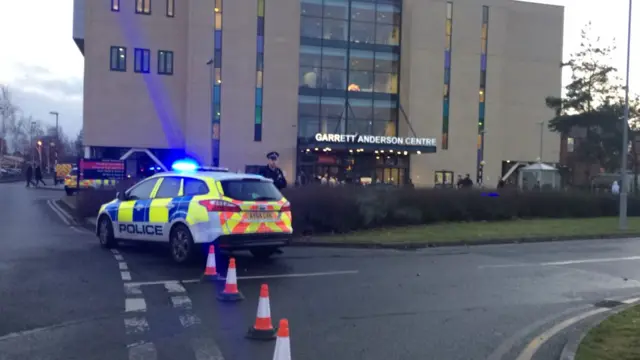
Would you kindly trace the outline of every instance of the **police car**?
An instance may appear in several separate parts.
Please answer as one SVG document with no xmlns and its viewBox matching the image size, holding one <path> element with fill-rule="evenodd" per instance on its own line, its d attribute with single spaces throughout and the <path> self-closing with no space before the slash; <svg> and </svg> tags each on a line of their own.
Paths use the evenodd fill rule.
<svg viewBox="0 0 640 360">
<path fill-rule="evenodd" d="M 172 167 L 173 171 L 156 174 L 138 183 L 124 192 L 118 194 L 116 199 L 101 206 L 97 219 L 96 233 L 102 246 L 108 248 L 115 247 L 120 240 L 146 241 L 168 243 L 173 260 L 178 263 L 188 262 L 200 251 L 213 243 L 220 250 L 250 250 L 255 257 L 267 258 L 289 244 L 292 232 L 290 204 L 273 184 L 271 180 L 258 175 L 231 173 L 224 169 L 202 168 L 191 162 L 177 162 Z"/>
</svg>

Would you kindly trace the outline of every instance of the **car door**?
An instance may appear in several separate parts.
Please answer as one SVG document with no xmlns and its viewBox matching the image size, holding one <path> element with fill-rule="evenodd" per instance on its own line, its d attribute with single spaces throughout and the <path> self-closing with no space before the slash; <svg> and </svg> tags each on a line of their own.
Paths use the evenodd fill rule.
<svg viewBox="0 0 640 360">
<path fill-rule="evenodd" d="M 169 241 L 169 233 L 171 222 L 170 215 L 177 206 L 182 195 L 182 178 L 178 176 L 164 176 L 161 180 L 153 196 L 149 213 L 149 227 L 147 233 L 153 241 Z"/>
<path fill-rule="evenodd" d="M 125 199 L 121 203 L 118 210 L 118 222 L 115 227 L 119 238 L 137 240 L 149 240 L 146 225 L 149 225 L 149 212 L 151 200 L 151 196 L 158 182 L 158 178 L 153 178 L 144 180 L 125 192 Z"/>
</svg>

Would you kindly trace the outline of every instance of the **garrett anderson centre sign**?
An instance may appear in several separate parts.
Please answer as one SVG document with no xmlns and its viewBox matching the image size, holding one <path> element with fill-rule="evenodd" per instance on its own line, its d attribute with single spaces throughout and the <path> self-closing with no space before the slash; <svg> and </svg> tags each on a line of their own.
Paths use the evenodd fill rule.
<svg viewBox="0 0 640 360">
<path fill-rule="evenodd" d="M 436 138 L 405 137 L 383 136 L 351 134 L 335 134 L 317 133 L 314 137 L 316 142 L 321 143 L 349 144 L 358 145 L 381 145 L 384 147 L 394 146 L 401 147 L 428 147 L 436 149 Z"/>
</svg>

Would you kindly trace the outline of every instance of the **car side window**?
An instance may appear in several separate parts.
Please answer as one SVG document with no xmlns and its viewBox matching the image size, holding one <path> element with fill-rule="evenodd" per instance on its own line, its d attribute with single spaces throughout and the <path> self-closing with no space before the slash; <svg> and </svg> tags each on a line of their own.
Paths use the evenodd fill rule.
<svg viewBox="0 0 640 360">
<path fill-rule="evenodd" d="M 209 193 L 209 189 L 207 185 L 204 181 L 198 179 L 190 178 L 185 178 L 184 181 L 184 189 L 183 187 L 184 196 L 190 196 L 203 195 Z"/>
<path fill-rule="evenodd" d="M 158 180 L 157 178 L 154 179 L 146 180 L 138 184 L 127 192 L 127 200 L 142 200 L 149 199 L 152 191 L 154 187 Z"/>
<path fill-rule="evenodd" d="M 171 198 L 178 197 L 181 185 L 182 178 L 178 177 L 163 177 L 160 185 L 155 195 L 155 198 Z"/>
</svg>

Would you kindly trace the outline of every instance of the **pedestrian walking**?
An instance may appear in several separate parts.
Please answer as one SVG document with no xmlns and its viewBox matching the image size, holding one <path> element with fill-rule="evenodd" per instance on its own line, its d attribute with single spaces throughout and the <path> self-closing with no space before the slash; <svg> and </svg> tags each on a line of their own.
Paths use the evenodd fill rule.
<svg viewBox="0 0 640 360">
<path fill-rule="evenodd" d="M 33 168 L 31 164 L 27 164 L 27 167 L 25 172 L 26 178 L 26 187 L 30 187 L 32 185 L 33 173 Z"/>
<path fill-rule="evenodd" d="M 46 185 L 47 184 L 43 181 L 41 168 L 39 167 L 41 166 L 37 165 L 35 171 L 35 182 L 36 188 L 41 182 L 45 187 Z"/>
</svg>

